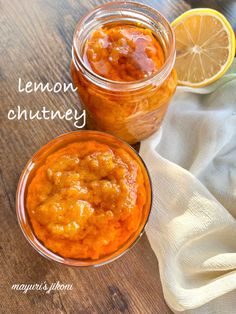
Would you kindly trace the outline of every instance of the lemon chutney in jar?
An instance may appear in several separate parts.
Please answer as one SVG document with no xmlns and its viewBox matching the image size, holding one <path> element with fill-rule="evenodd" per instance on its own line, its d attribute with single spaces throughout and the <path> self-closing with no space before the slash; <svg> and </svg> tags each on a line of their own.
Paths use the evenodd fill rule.
<svg viewBox="0 0 236 314">
<path fill-rule="evenodd" d="M 74 84 L 78 89 L 78 93 L 83 107 L 87 113 L 87 121 L 89 128 L 110 133 L 117 136 L 131 144 L 146 138 L 159 128 L 168 107 L 169 102 L 175 91 L 177 82 L 176 73 L 173 67 L 175 59 L 175 42 L 173 32 L 169 23 L 159 12 L 145 5 L 132 2 L 114 2 L 96 8 L 81 20 L 76 29 L 73 40 L 71 70 L 72 77 Z"/>
</svg>

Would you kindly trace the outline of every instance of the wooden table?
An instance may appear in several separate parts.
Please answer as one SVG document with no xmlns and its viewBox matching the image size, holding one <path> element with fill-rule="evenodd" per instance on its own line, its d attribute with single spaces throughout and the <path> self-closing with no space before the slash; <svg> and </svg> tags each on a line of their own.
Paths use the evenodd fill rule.
<svg viewBox="0 0 236 314">
<path fill-rule="evenodd" d="M 19 176 L 25 164 L 35 151 L 54 137 L 58 135 L 75 129 L 72 121 L 58 120 L 25 121 L 7 120 L 7 114 L 9 110 L 19 105 L 24 109 L 40 109 L 44 106 L 53 110 L 59 109 L 65 111 L 69 108 L 77 108 L 78 98 L 74 92 L 60 93 L 39 92 L 27 94 L 18 92 L 18 79 L 21 78 L 24 83 L 28 81 L 49 83 L 62 82 L 71 82 L 69 68 L 71 53 L 71 45 L 74 28 L 81 16 L 97 5 L 106 1 L 94 0 L 35 0 L 31 1 L 23 0 L 0 0 L 0 33 L 1 39 L 0 54 L 1 106 L 1 188 L 0 192 L 1 206 L 1 241 L 0 245 L 1 261 L 0 283 L 1 287 L 0 293 L 1 313 L 115 313 L 158 313 L 163 314 L 171 312 L 165 303 L 162 292 L 157 259 L 152 251 L 145 235 L 134 248 L 118 260 L 108 265 L 99 268 L 87 269 L 70 268 L 49 261 L 39 255 L 26 241 L 18 225 L 15 212 L 15 194 Z M 172 0 L 148 1 L 142 1 L 151 4 L 165 15 L 170 21 L 192 6 L 208 6 L 223 11 L 236 29 L 236 1 L 194 1 Z M 48 294 L 38 291 L 31 291 L 24 295 L 21 291 L 11 291 L 12 284 L 23 283 L 42 283 L 46 281 L 49 284 L 57 282 L 73 284 L 73 291 L 55 291 Z"/>
</svg>

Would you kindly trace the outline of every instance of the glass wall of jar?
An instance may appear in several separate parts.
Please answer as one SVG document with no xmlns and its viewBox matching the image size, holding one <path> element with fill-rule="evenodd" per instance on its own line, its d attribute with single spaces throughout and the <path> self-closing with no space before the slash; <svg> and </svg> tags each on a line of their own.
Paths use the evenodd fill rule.
<svg viewBox="0 0 236 314">
<path fill-rule="evenodd" d="M 71 73 L 74 84 L 77 88 L 82 106 L 87 111 L 87 124 L 89 128 L 107 132 L 117 136 L 131 144 L 147 138 L 159 128 L 168 107 L 169 102 L 175 91 L 177 82 L 176 73 L 173 68 L 175 60 L 175 41 L 173 32 L 169 23 L 159 12 L 146 5 L 132 2 L 112 2 L 96 8 L 82 19 L 77 26 L 74 34 L 72 52 Z M 149 60 L 153 69 L 154 61 L 145 49 L 139 54 L 130 55 L 130 50 L 140 49 L 137 40 L 141 38 L 145 38 L 143 45 L 148 45 L 152 40 L 159 44 L 163 53 L 163 63 L 153 71 L 148 71 L 147 66 Z M 118 73 L 123 65 L 119 65 L 120 60 L 125 58 L 127 64 L 126 73 L 131 74 L 126 81 L 119 77 L 116 81 L 110 73 Z M 105 69 L 104 57 L 109 62 L 109 52 L 117 48 L 120 57 L 115 68 L 114 64 Z M 121 38 L 121 46 L 114 44 L 116 37 L 110 39 L 109 30 L 113 31 L 118 29 L 119 35 L 131 30 L 132 36 L 128 38 Z M 89 64 L 87 50 L 89 46 L 94 45 L 92 58 L 97 58 L 104 63 Z M 129 62 L 136 67 L 141 78 L 132 80 L 132 66 L 128 68 Z M 94 43 L 95 33 L 105 33 L 105 46 L 98 37 L 98 43 Z M 96 51 L 96 44 L 100 45 L 102 49 Z M 129 53 L 123 51 L 128 47 Z M 105 51 L 106 55 L 98 56 Z M 146 36 L 147 31 L 150 35 Z M 107 71 L 105 75 L 101 74 Z M 95 69 L 91 66 L 95 65 Z M 150 46 L 151 49 L 156 49 Z"/>
</svg>

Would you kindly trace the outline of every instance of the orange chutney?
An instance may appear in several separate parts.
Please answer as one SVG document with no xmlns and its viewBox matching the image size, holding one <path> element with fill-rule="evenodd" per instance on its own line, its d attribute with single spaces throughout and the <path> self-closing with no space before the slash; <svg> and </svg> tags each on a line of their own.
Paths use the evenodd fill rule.
<svg viewBox="0 0 236 314">
<path fill-rule="evenodd" d="M 140 226 L 144 206 L 147 201 L 147 194 L 142 169 L 136 160 L 123 148 L 115 147 L 93 140 L 88 140 L 69 144 L 48 156 L 44 163 L 38 168 L 28 188 L 26 204 L 32 226 L 36 235 L 48 249 L 66 258 L 97 259 L 115 251 L 125 243 Z"/>
<path fill-rule="evenodd" d="M 151 30 L 131 25 L 121 25 L 123 26 L 103 27 L 95 31 L 94 32 L 86 43 L 84 51 L 84 59 L 88 66 L 97 74 L 110 80 L 127 82 L 138 80 L 148 77 L 160 69 L 165 62 L 163 49 L 157 39 L 152 34 Z"/>
<path fill-rule="evenodd" d="M 176 71 L 173 69 L 174 59 L 174 49 L 171 57 L 167 59 L 167 55 L 159 39 L 154 34 L 152 30 L 137 24 L 135 25 L 125 23 L 116 25 L 111 23 L 103 26 L 91 32 L 83 44 L 79 41 L 80 37 L 75 31 L 73 47 L 73 59 L 71 65 L 71 73 L 74 84 L 77 88 L 80 98 L 82 106 L 86 109 L 87 115 L 87 123 L 89 128 L 98 130 L 116 135 L 127 142 L 132 144 L 148 137 L 159 128 L 168 107 L 169 102 L 175 91 L 177 83 Z M 80 52 L 78 47 L 84 46 Z"/>
</svg>

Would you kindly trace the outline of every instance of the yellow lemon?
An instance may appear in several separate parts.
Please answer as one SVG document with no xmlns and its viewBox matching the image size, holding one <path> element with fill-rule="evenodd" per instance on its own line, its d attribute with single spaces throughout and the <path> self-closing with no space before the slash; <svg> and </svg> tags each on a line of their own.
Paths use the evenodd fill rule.
<svg viewBox="0 0 236 314">
<path fill-rule="evenodd" d="M 233 61 L 235 53 L 235 37 L 234 32 L 230 24 L 222 14 L 215 10 L 204 8 L 190 10 L 184 13 L 175 20 L 172 24 L 175 33 L 176 41 L 176 62 L 175 66 L 178 76 L 178 83 L 181 85 L 185 85 L 193 87 L 198 87 L 205 86 L 219 79 L 229 68 Z"/>
</svg>

